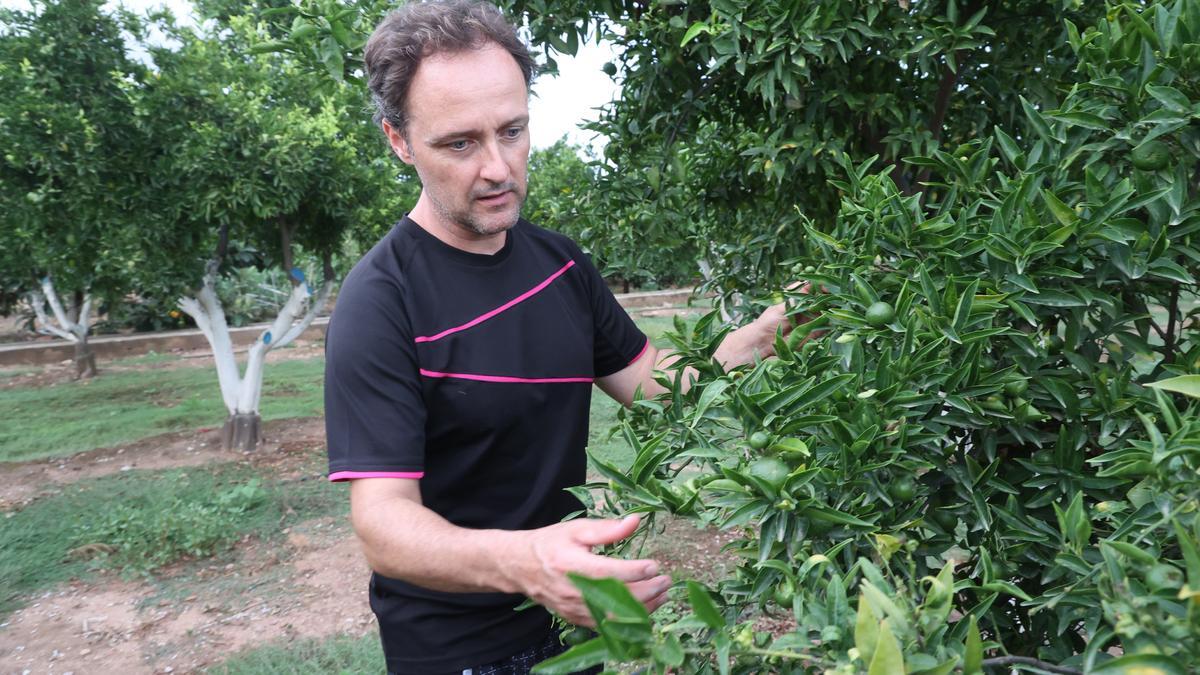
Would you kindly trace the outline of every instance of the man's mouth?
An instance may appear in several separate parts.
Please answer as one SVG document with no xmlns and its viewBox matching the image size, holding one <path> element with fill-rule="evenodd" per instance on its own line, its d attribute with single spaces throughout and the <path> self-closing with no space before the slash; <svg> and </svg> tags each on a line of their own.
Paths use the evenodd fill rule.
<svg viewBox="0 0 1200 675">
<path fill-rule="evenodd" d="M 495 204 L 504 201 L 512 192 L 507 190 L 506 191 L 498 192 L 483 196 L 478 197 L 477 200 L 486 204 Z"/>
</svg>

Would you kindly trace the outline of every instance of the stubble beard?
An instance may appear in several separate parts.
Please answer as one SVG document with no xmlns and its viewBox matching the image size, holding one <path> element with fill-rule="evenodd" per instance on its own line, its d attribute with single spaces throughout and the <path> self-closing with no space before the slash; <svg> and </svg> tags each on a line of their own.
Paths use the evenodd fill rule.
<svg viewBox="0 0 1200 675">
<path fill-rule="evenodd" d="M 489 225 L 484 223 L 471 212 L 469 208 L 458 211 L 452 209 L 431 194 L 431 202 L 434 208 L 442 218 L 480 236 L 491 236 L 512 228 L 518 220 L 521 208 L 527 196 L 518 191 L 518 186 L 515 182 L 499 186 L 496 191 L 511 191 L 516 198 L 511 218 L 506 218 L 504 223 Z M 471 195 L 470 203 L 474 204 L 475 196 Z"/>
</svg>

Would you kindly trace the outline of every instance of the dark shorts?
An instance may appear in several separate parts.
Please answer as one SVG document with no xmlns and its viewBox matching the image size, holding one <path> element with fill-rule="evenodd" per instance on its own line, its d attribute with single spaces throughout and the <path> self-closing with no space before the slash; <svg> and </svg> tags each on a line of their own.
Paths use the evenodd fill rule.
<svg viewBox="0 0 1200 675">
<path fill-rule="evenodd" d="M 554 631 L 550 633 L 544 641 L 539 644 L 512 655 L 504 659 L 487 664 L 481 665 L 456 673 L 446 675 L 516 675 L 528 675 L 533 667 L 543 661 L 565 652 L 568 648 L 561 643 L 558 632 Z M 598 675 L 603 669 L 598 666 L 583 671 L 579 671 L 574 675 Z M 403 675 L 389 671 L 388 675 Z"/>
</svg>

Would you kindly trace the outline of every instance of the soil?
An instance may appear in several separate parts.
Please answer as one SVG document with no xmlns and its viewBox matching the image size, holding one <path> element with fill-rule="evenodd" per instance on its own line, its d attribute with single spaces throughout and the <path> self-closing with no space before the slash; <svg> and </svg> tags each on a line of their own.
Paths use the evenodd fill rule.
<svg viewBox="0 0 1200 675">
<path fill-rule="evenodd" d="M 0 672 L 7 673 L 195 673 L 244 648 L 278 640 L 364 634 L 375 629 L 375 620 L 366 603 L 365 592 L 369 570 L 354 538 L 342 524 L 320 519 L 297 526 L 282 546 L 246 543 L 230 563 L 193 569 L 150 582 L 126 581 L 113 577 L 86 583 L 78 582 L 43 593 L 0 625 Z"/>
</svg>

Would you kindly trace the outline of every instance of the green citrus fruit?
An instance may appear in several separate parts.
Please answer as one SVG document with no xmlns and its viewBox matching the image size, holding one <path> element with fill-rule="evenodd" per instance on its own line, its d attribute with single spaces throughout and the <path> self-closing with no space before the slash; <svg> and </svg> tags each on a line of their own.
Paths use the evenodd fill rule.
<svg viewBox="0 0 1200 675">
<path fill-rule="evenodd" d="M 943 529 L 947 531 L 953 531 L 959 522 L 957 515 L 953 512 L 942 507 L 931 507 L 927 513 L 933 521 Z"/>
<path fill-rule="evenodd" d="M 1169 591 L 1179 588 L 1182 584 L 1184 579 L 1181 571 L 1173 566 L 1165 563 L 1161 563 L 1153 566 L 1146 573 L 1146 582 L 1151 591 Z"/>
<path fill-rule="evenodd" d="M 1025 423 L 1040 420 L 1043 416 L 1042 412 L 1030 403 L 1026 402 L 1021 405 L 1014 407 L 1014 415 L 1018 422 Z"/>
<path fill-rule="evenodd" d="M 895 500 L 899 502 L 904 502 L 913 499 L 916 493 L 916 482 L 910 477 L 906 476 L 902 476 L 890 482 L 888 486 L 888 494 Z"/>
<path fill-rule="evenodd" d="M 749 465 L 748 470 L 749 475 L 763 480 L 769 484 L 777 488 L 782 486 L 790 472 L 790 470 L 787 464 L 775 457 L 765 457 L 756 460 Z"/>
<path fill-rule="evenodd" d="M 773 596 L 776 604 L 783 608 L 792 609 L 795 595 L 795 588 L 793 583 L 790 579 L 786 579 L 775 585 Z"/>
<path fill-rule="evenodd" d="M 617 71 L 617 67 L 611 62 L 607 62 L 601 67 L 604 73 L 611 77 L 616 75 Z"/>
<path fill-rule="evenodd" d="M 1021 380 L 1011 381 L 1005 384 L 1003 390 L 1005 394 L 1011 398 L 1015 398 L 1023 395 L 1029 390 L 1028 380 L 1022 379 Z"/>
<path fill-rule="evenodd" d="M 568 646 L 575 646 L 590 640 L 593 634 L 589 629 L 580 626 L 576 626 L 565 630 L 561 634 L 562 643 Z"/>
<path fill-rule="evenodd" d="M 982 408 L 996 412 L 1007 412 L 1007 407 L 999 397 L 993 396 L 988 396 L 980 404 Z"/>
<path fill-rule="evenodd" d="M 866 322 L 873 327 L 878 328 L 885 326 L 893 321 L 895 317 L 895 310 L 891 305 L 885 302 L 880 301 L 872 304 L 866 311 Z"/>
<path fill-rule="evenodd" d="M 1132 163 L 1138 169 L 1148 171 L 1155 171 L 1165 168 L 1170 162 L 1170 151 L 1166 143 L 1158 140 L 1151 140 L 1142 143 L 1133 149 L 1131 156 Z"/>
<path fill-rule="evenodd" d="M 751 434 L 748 441 L 751 448 L 755 450 L 760 450 L 767 447 L 771 442 L 771 438 L 770 434 L 764 431 L 757 431 Z"/>
</svg>

